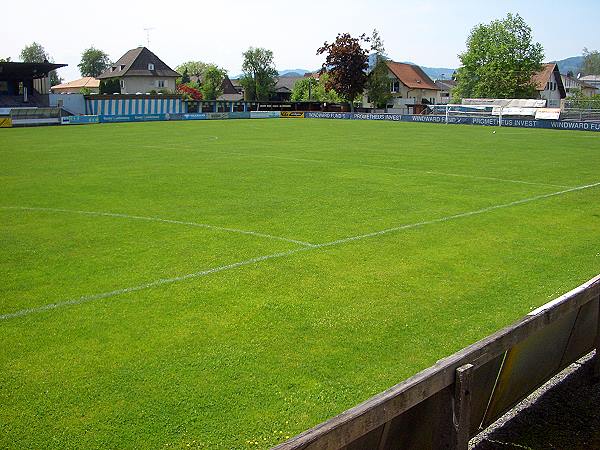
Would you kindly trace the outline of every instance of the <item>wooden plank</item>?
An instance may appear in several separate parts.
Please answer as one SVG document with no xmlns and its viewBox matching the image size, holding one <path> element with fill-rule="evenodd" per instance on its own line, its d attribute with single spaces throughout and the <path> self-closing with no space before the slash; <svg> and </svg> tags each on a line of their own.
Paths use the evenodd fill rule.
<svg viewBox="0 0 600 450">
<path fill-rule="evenodd" d="M 467 364 L 456 369 L 456 375 L 454 401 L 454 431 L 452 447 L 457 450 L 468 450 L 470 434 L 470 421 L 472 392 L 473 370 L 474 366 L 471 364 Z"/>
<path fill-rule="evenodd" d="M 600 275 L 549 303 L 547 307 L 542 307 L 513 324 L 467 347 L 400 383 L 327 421 L 275 447 L 278 450 L 305 449 L 337 449 L 345 446 L 369 432 L 383 425 L 395 417 L 438 392 L 454 383 L 456 369 L 466 364 L 472 364 L 478 367 L 493 359 L 541 328 L 600 296 Z"/>
</svg>

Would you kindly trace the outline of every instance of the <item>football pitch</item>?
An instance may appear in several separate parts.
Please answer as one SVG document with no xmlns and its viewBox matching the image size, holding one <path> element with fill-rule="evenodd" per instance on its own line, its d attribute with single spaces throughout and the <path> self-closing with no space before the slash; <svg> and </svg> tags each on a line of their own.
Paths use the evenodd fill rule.
<svg viewBox="0 0 600 450">
<path fill-rule="evenodd" d="M 518 319 L 529 311 L 600 273 L 600 134 L 580 132 L 485 127 L 355 121 L 285 119 L 145 123 L 0 130 L 0 448 L 267 448 L 339 413 Z"/>
</svg>

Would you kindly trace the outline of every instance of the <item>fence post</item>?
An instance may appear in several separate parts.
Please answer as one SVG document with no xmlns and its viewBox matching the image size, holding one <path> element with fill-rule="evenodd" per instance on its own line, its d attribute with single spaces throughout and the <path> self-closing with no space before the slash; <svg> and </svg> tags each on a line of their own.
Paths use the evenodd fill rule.
<svg viewBox="0 0 600 450">
<path fill-rule="evenodd" d="M 454 424 L 453 441 L 450 447 L 456 450 L 467 450 L 470 436 L 470 421 L 471 399 L 471 388 L 473 372 L 473 364 L 466 364 L 456 369 L 453 420 Z"/>
<path fill-rule="evenodd" d="M 600 296 L 598 299 L 598 312 L 596 328 L 595 347 L 595 353 L 593 367 L 593 374 L 592 376 L 594 381 L 600 381 Z"/>
</svg>

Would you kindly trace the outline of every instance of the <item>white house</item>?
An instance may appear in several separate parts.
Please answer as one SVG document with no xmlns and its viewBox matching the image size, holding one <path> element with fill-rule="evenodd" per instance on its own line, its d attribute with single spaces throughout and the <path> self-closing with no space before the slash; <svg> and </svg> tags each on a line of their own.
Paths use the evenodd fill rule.
<svg viewBox="0 0 600 450">
<path fill-rule="evenodd" d="M 580 79 L 561 74 L 562 81 L 566 92 L 567 98 L 573 95 L 573 91 L 578 90 L 585 96 L 589 97 L 595 94 L 596 88 L 592 85 L 585 82 Z"/>
<path fill-rule="evenodd" d="M 588 75 L 580 78 L 581 81 L 595 88 L 594 94 L 600 94 L 600 75 Z"/>
<path fill-rule="evenodd" d="M 546 106 L 552 108 L 557 108 L 561 107 L 562 100 L 567 96 L 557 64 L 554 63 L 542 64 L 542 69 L 533 76 L 532 81 L 538 93 L 538 98 L 546 100 Z"/>
<path fill-rule="evenodd" d="M 423 105 L 435 104 L 438 98 L 438 92 L 441 90 L 435 84 L 419 66 L 411 64 L 386 61 L 392 97 L 387 106 L 388 111 L 402 113 L 406 114 L 411 113 L 419 113 L 426 107 Z M 363 100 L 363 107 L 373 107 L 369 99 L 365 96 Z"/>
<path fill-rule="evenodd" d="M 112 79 L 114 78 L 119 79 L 122 93 L 134 94 L 139 92 L 146 93 L 154 90 L 158 91 L 163 90 L 174 92 L 176 88 L 176 79 L 182 75 L 173 70 L 146 47 L 139 47 L 129 51 L 125 54 L 107 70 L 97 77 L 100 80 Z"/>
</svg>

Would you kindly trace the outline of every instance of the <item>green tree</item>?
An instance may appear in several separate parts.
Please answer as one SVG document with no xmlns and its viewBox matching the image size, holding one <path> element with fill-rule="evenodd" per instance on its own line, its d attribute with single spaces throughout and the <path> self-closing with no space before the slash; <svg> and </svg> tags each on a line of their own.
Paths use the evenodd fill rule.
<svg viewBox="0 0 600 450">
<path fill-rule="evenodd" d="M 119 79 L 115 78 L 105 79 L 100 80 L 99 91 L 100 94 L 109 94 L 120 93 L 120 84 Z"/>
<path fill-rule="evenodd" d="M 293 87 L 291 99 L 293 101 L 312 101 L 334 103 L 342 102 L 343 100 L 335 90 L 327 89 L 326 86 L 328 79 L 328 74 L 323 74 L 318 81 L 315 78 L 307 77 L 297 81 Z"/>
<path fill-rule="evenodd" d="M 183 75 L 187 71 L 188 77 L 197 77 L 198 79 L 202 79 L 204 72 L 207 68 L 208 64 L 201 61 L 187 61 L 177 66 L 176 69 L 177 72 Z M 178 85 L 183 82 L 181 77 L 176 80 Z"/>
<path fill-rule="evenodd" d="M 111 62 L 107 53 L 99 49 L 95 49 L 93 46 L 83 51 L 81 61 L 78 65 L 82 77 L 96 77 L 105 71 L 110 66 Z"/>
<path fill-rule="evenodd" d="M 582 72 L 586 75 L 600 75 L 600 52 L 596 50 L 590 51 L 584 47 L 583 52 L 584 59 L 582 67 Z"/>
<path fill-rule="evenodd" d="M 182 74 L 181 80 L 181 84 L 185 84 L 190 83 L 191 80 L 190 79 L 189 73 L 187 68 L 185 68 Z"/>
<path fill-rule="evenodd" d="M 39 63 L 46 62 L 50 61 L 50 58 L 43 46 L 37 42 L 33 42 L 33 43 L 23 48 L 20 54 L 21 62 L 30 63 Z"/>
<path fill-rule="evenodd" d="M 335 90 L 344 100 L 351 103 L 351 108 L 354 108 L 353 103 L 356 98 L 363 93 L 365 87 L 367 82 L 368 56 L 368 51 L 361 46 L 361 42 L 369 42 L 369 38 L 363 35 L 358 38 L 353 38 L 348 32 L 337 36 L 335 41 L 330 44 L 325 42 L 323 46 L 317 50 L 317 55 L 326 54 L 326 59 L 321 70 L 322 74 L 327 73 L 329 77 L 326 88 Z"/>
<path fill-rule="evenodd" d="M 368 74 L 367 89 L 367 93 L 369 100 L 373 103 L 376 108 L 386 108 L 389 101 L 392 97 L 390 86 L 389 70 L 386 63 L 387 57 L 382 39 L 377 30 L 373 30 L 371 41 L 371 50 L 375 52 L 375 64 L 373 70 Z"/>
<path fill-rule="evenodd" d="M 278 76 L 278 72 L 275 68 L 273 52 L 267 49 L 251 47 L 243 53 L 244 60 L 242 65 L 243 75 L 240 80 L 240 82 L 244 89 L 245 99 L 251 101 L 255 100 L 264 101 L 269 100 L 273 92 L 276 82 Z"/>
<path fill-rule="evenodd" d="M 0 58 L 0 63 L 5 62 L 11 62 L 11 57 L 6 57 L 8 58 Z"/>
<path fill-rule="evenodd" d="M 52 62 L 53 60 L 40 43 L 34 42 L 32 44 L 23 48 L 20 54 L 21 62 L 31 63 L 35 63 Z M 56 70 L 52 70 L 49 74 L 50 81 L 50 85 L 54 86 L 61 83 L 62 79 L 57 74 Z"/>
<path fill-rule="evenodd" d="M 541 64 L 544 56 L 542 44 L 533 42 L 531 29 L 519 14 L 509 14 L 503 20 L 493 20 L 490 24 L 480 24 L 472 30 L 467 40 L 467 50 L 459 55 L 462 65 L 457 72 L 457 85 L 453 93 L 455 99 L 471 97 L 478 98 L 530 98 L 535 96 L 536 90 L 532 80 L 533 75 L 542 68 Z"/>
<path fill-rule="evenodd" d="M 227 75 L 226 71 L 213 64 L 209 64 L 205 70 L 200 89 L 203 99 L 208 100 L 216 100 L 219 96 L 223 94 L 223 81 Z"/>
</svg>

